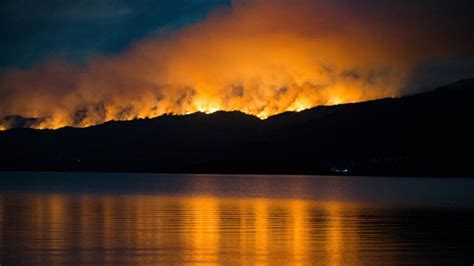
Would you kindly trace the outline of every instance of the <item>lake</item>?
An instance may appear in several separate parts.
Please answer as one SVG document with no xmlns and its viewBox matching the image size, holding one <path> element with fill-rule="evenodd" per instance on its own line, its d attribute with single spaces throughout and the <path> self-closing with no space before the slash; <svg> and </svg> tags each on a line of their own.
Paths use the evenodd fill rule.
<svg viewBox="0 0 474 266">
<path fill-rule="evenodd" d="M 421 264 L 474 265 L 474 179 L 300 176 L 202 175 L 144 174 L 0 172 L 0 265 L 69 265 L 73 264 L 108 265 L 316 265 L 394 265 Z"/>
</svg>

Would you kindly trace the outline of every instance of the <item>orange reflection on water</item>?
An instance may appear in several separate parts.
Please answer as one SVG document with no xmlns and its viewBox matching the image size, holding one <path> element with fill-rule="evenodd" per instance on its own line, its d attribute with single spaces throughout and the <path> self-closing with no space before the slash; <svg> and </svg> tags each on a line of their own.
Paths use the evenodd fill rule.
<svg viewBox="0 0 474 266">
<path fill-rule="evenodd" d="M 268 235 L 269 231 L 268 222 L 268 202 L 265 200 L 259 199 L 254 202 L 254 213 L 251 213 L 252 216 L 255 217 L 254 227 L 255 235 L 255 250 L 258 259 L 257 262 L 262 265 L 266 265 L 267 263 L 269 250 L 268 243 Z"/>
<path fill-rule="evenodd" d="M 0 223 L 4 233 L 2 241 L 17 241 L 30 248 L 23 250 L 19 249 L 24 258 L 32 258 L 28 263 L 42 262 L 49 264 L 65 263 L 134 264 L 226 265 L 233 264 L 278 265 L 286 264 L 301 265 L 327 264 L 338 265 L 363 263 L 357 255 L 360 246 L 358 234 L 358 207 L 340 203 L 329 203 L 298 200 L 255 198 L 172 197 L 136 195 L 124 196 L 83 196 L 38 195 L 22 197 L 20 206 L 12 207 L 11 198 L 0 198 L 0 211 L 3 215 L 18 214 L 22 222 L 21 228 L 17 225 Z"/>
<path fill-rule="evenodd" d="M 294 200 L 290 202 L 291 208 L 292 230 L 293 256 L 293 261 L 298 262 L 305 261 L 306 259 L 307 251 L 309 243 L 308 242 L 308 233 L 307 216 L 308 218 L 305 202 Z M 299 262 L 294 265 L 301 265 Z"/>
<path fill-rule="evenodd" d="M 184 237 L 186 246 L 190 253 L 185 255 L 185 260 L 192 265 L 199 263 L 215 263 L 218 259 L 219 240 L 220 218 L 218 203 L 215 199 L 205 198 L 195 198 L 192 200 L 182 202 L 185 206 L 185 221 L 180 225 L 182 232 L 187 232 L 183 235 Z"/>
<path fill-rule="evenodd" d="M 329 264 L 335 266 L 341 265 L 341 250 L 342 238 L 343 238 L 341 230 L 342 230 L 341 217 L 341 210 L 340 206 L 336 203 L 332 203 L 327 205 L 328 217 L 328 222 L 327 233 L 328 235 L 327 248 L 330 255 L 329 258 Z"/>
</svg>

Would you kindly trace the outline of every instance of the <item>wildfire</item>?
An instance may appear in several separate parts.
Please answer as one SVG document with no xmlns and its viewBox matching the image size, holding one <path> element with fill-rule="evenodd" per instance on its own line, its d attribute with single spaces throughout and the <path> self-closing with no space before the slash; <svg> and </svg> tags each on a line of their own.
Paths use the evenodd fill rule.
<svg viewBox="0 0 474 266">
<path fill-rule="evenodd" d="M 92 57 L 85 66 L 81 67 L 58 61 L 49 61 L 27 70 L 9 69 L 0 71 L 0 117 L 12 115 L 39 118 L 38 122 L 28 125 L 35 128 L 85 127 L 113 120 L 126 120 L 156 117 L 165 114 L 183 115 L 198 112 L 210 114 L 220 110 L 227 111 L 239 111 L 265 119 L 273 115 L 288 111 L 298 112 L 320 105 L 335 105 L 400 95 L 405 84 L 417 62 L 442 53 L 440 44 L 431 45 L 429 33 L 434 32 L 419 26 L 415 32 L 411 26 L 400 26 L 400 20 L 391 21 L 379 16 L 358 13 L 357 8 L 344 8 L 330 1 L 286 0 L 263 1 L 257 0 L 235 0 L 231 9 L 220 9 L 202 21 L 182 29 L 166 37 L 141 40 L 121 55 Z M 5 130 L 7 125 L 0 125 L 0 129 Z"/>
</svg>

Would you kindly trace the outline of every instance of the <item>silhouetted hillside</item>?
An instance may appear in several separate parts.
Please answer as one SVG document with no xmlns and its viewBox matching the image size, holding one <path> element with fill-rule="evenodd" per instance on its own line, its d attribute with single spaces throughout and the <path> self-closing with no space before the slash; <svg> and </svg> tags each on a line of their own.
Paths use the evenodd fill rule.
<svg viewBox="0 0 474 266">
<path fill-rule="evenodd" d="M 111 122 L 88 128 L 65 128 L 57 130 L 37 130 L 21 128 L 0 132 L 0 170 L 56 170 L 174 172 L 205 173 L 325 174 L 345 172 L 354 175 L 446 176 L 472 176 L 473 156 L 473 144 L 472 115 L 474 107 L 474 80 L 466 80 L 427 93 L 395 99 L 384 99 L 361 103 L 315 108 L 298 113 L 285 113 L 263 120 L 237 112 L 219 112 L 209 115 L 199 113 L 183 116 L 163 116 L 158 118 L 121 122 Z"/>
</svg>

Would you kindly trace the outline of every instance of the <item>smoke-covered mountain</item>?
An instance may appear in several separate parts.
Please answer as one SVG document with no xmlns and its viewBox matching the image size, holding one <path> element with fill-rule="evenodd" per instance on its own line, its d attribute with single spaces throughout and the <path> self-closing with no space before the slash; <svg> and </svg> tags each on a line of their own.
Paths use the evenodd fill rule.
<svg viewBox="0 0 474 266">
<path fill-rule="evenodd" d="M 182 116 L 167 115 L 152 119 L 108 123 L 88 128 L 65 128 L 57 130 L 39 130 L 20 128 L 0 132 L 0 170 L 142 171 L 147 172 L 304 174 L 344 173 L 358 175 L 443 176 L 473 176 L 473 143 L 472 115 L 474 111 L 474 80 L 465 80 L 430 92 L 396 99 L 384 99 L 361 103 L 315 108 L 297 113 L 285 113 L 263 120 L 237 112 L 218 112 L 210 115 L 199 113 Z M 15 117 L 11 121 L 35 122 Z"/>
</svg>

